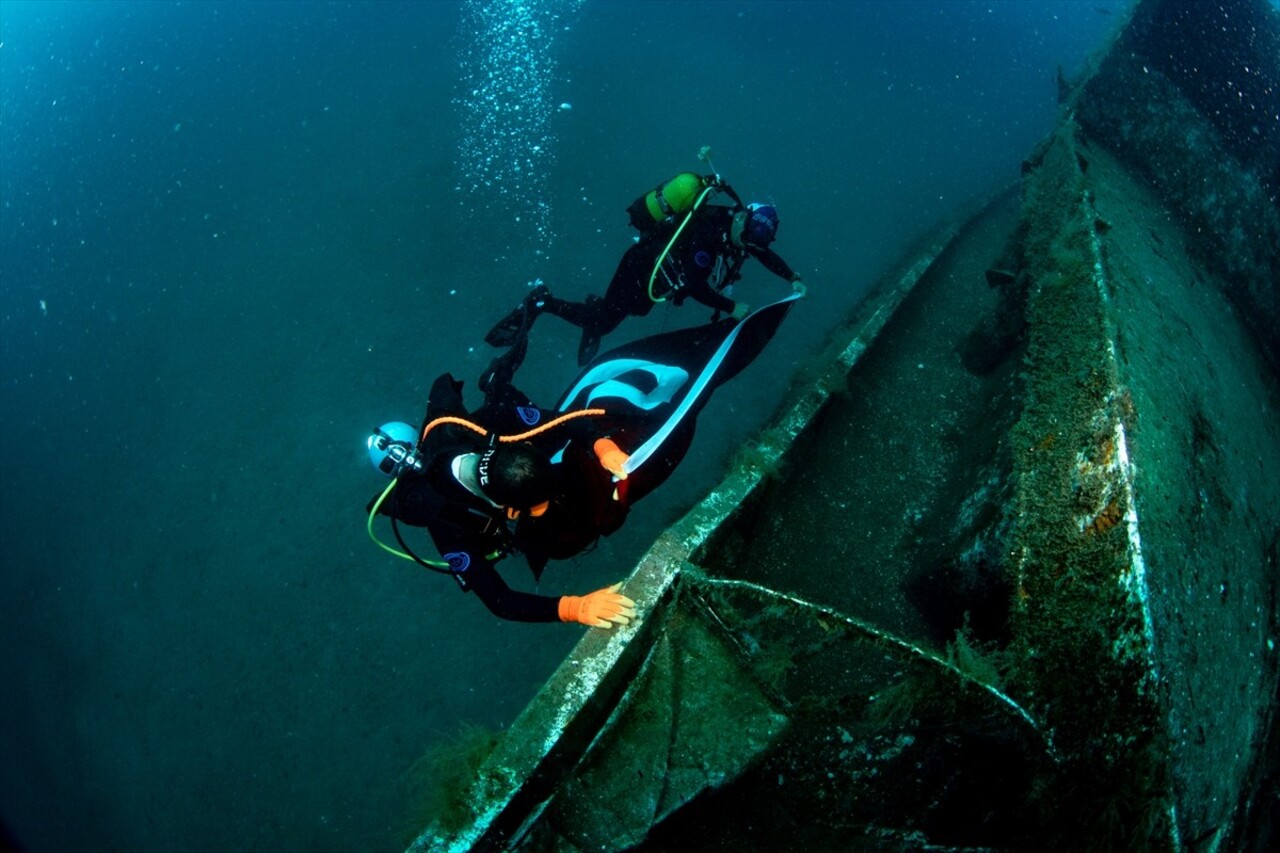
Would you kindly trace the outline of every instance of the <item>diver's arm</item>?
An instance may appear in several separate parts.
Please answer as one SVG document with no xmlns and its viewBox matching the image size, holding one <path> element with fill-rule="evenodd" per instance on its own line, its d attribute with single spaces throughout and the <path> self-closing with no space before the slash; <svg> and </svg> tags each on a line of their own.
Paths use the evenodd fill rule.
<svg viewBox="0 0 1280 853">
<path fill-rule="evenodd" d="M 683 294 L 719 312 L 732 313 L 736 305 L 733 300 L 714 290 L 705 279 L 699 278 L 688 282 Z"/>
<path fill-rule="evenodd" d="M 501 577 L 492 563 L 487 560 L 479 559 L 473 561 L 467 570 L 457 575 L 464 588 L 473 591 L 491 613 L 505 620 L 525 622 L 560 622 L 559 608 L 560 597 L 550 597 L 512 590 Z"/>
<path fill-rule="evenodd" d="M 801 278 L 776 252 L 769 248 L 760 248 L 749 246 L 747 251 L 755 258 L 768 270 L 775 275 L 789 282 L 793 283 Z"/>
<path fill-rule="evenodd" d="M 475 591 L 485 605 L 494 615 L 507 620 L 529 622 L 576 622 L 587 626 L 610 629 L 615 625 L 627 625 L 636 615 L 635 602 L 619 592 L 621 583 L 581 596 L 548 597 L 510 590 L 491 563 L 483 560 L 476 573 L 467 579 L 464 586 Z"/>
</svg>

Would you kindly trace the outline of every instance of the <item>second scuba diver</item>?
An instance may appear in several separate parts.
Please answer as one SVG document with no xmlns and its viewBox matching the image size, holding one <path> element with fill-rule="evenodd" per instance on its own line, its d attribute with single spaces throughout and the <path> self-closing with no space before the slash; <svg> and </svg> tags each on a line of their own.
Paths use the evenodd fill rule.
<svg viewBox="0 0 1280 853">
<path fill-rule="evenodd" d="M 495 347 L 511 346 L 525 321 L 547 311 L 583 329 L 578 355 L 580 366 L 595 357 L 601 338 L 616 328 L 627 316 L 646 316 L 655 304 L 670 299 L 678 306 L 688 297 L 720 312 L 741 320 L 749 307 L 726 296 L 724 291 L 741 277 L 741 268 L 748 256 L 757 259 L 767 270 L 790 283 L 795 293 L 806 293 L 800 276 L 770 246 L 777 234 L 780 219 L 773 204 L 743 204 L 735 191 L 715 174 L 705 177 L 687 171 L 657 187 L 628 207 L 631 223 L 642 233 L 637 242 L 625 252 L 602 299 L 593 295 L 579 303 L 556 298 L 541 284 L 486 334 L 486 342 Z M 713 192 L 724 192 L 732 199 L 733 205 L 705 203 Z"/>
</svg>

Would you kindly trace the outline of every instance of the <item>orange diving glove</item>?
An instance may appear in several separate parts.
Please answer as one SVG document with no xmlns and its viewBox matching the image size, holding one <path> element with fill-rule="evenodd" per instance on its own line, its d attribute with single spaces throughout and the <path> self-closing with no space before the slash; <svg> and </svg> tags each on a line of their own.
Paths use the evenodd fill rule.
<svg viewBox="0 0 1280 853">
<path fill-rule="evenodd" d="M 615 442 L 607 438 L 601 438 L 594 443 L 593 450 L 602 466 L 618 480 L 624 480 L 628 477 L 624 466 L 630 457 L 627 453 L 621 450 Z"/>
<path fill-rule="evenodd" d="M 557 609 L 561 622 L 578 622 L 588 626 L 609 629 L 613 624 L 626 625 L 636 617 L 635 602 L 617 591 L 621 588 L 621 582 L 583 596 L 562 596 Z"/>
</svg>

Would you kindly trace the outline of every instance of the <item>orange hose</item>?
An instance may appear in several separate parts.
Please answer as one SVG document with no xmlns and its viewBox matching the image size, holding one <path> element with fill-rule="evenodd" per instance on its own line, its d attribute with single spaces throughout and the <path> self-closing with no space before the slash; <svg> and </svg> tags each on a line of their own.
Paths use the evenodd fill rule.
<svg viewBox="0 0 1280 853">
<path fill-rule="evenodd" d="M 606 414 L 606 410 L 599 408 L 594 409 L 585 409 L 567 413 L 524 433 L 510 436 L 499 436 L 499 442 L 516 442 L 525 440 L 555 427 L 569 420 L 582 416 L 598 416 Z"/>
<path fill-rule="evenodd" d="M 567 413 L 556 418 L 529 431 L 515 435 L 498 437 L 498 442 L 509 443 L 522 441 L 551 429 L 569 420 L 583 416 L 598 416 L 606 414 L 606 410 L 599 408 L 585 409 Z M 459 417 L 451 416 L 445 416 L 433 420 L 424 426 L 419 443 L 424 440 L 429 432 L 438 425 L 445 424 L 452 424 L 467 428 L 484 436 L 488 436 L 488 431 L 476 424 Z"/>
<path fill-rule="evenodd" d="M 472 430 L 483 436 L 489 434 L 486 430 L 479 426 L 471 422 L 461 418 L 452 416 L 445 416 L 436 419 L 425 425 L 420 437 L 419 443 L 424 440 L 429 432 L 438 425 L 445 424 L 452 424 L 462 426 Z"/>
</svg>

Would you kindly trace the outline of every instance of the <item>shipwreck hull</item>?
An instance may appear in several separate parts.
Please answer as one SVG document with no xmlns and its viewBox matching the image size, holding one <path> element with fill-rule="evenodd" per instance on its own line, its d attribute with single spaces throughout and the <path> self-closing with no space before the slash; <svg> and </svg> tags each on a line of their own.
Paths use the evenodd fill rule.
<svg viewBox="0 0 1280 853">
<path fill-rule="evenodd" d="M 1280 621 L 1280 403 L 1268 312 L 1275 303 L 1275 195 L 1266 173 L 1221 140 L 1228 132 L 1167 74 L 1136 107 L 1123 83 L 1142 64 L 1142 38 L 1190 25 L 1182 5 L 1149 0 L 1092 75 L 1069 93 L 1057 128 L 1027 162 L 1023 182 L 961 225 L 927 238 L 858 310 L 768 429 L 736 459 L 724 482 L 657 540 L 625 584 L 643 618 L 628 630 L 588 633 L 485 761 L 467 796 L 473 811 L 426 828 L 412 850 L 805 849 L 999 848 L 1242 850 L 1264 842 L 1273 794 Z M 1215 187 L 1190 204 L 1194 178 L 1181 171 L 1166 183 L 1150 166 L 1160 126 L 1181 122 L 1178 151 L 1203 137 L 1211 151 L 1183 157 L 1181 169 L 1211 168 Z M 1251 200 L 1252 219 L 1205 214 L 1224 197 Z M 1265 4 L 1239 3 L 1255 25 L 1277 26 Z M 1263 144 L 1277 144 L 1280 121 L 1264 128 Z M 1248 260 L 1222 256 L 1247 244 Z"/>
</svg>

